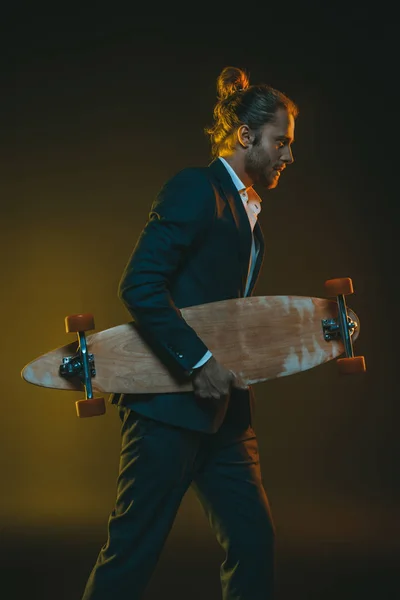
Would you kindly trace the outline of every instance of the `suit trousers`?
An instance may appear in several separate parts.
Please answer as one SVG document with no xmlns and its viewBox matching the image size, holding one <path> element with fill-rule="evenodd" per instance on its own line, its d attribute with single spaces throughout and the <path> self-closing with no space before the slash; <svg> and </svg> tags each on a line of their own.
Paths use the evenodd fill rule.
<svg viewBox="0 0 400 600">
<path fill-rule="evenodd" d="M 252 426 L 240 427 L 225 421 L 217 433 L 209 434 L 176 427 L 147 418 L 122 405 L 118 410 L 122 422 L 120 461 L 115 505 L 108 519 L 108 539 L 101 549 L 86 584 L 82 600 L 140 600 L 152 576 L 182 500 L 189 487 L 193 488 L 204 510 L 211 527 L 225 553 L 225 559 L 219 568 L 223 600 L 272 600 L 275 569 L 274 560 L 274 528 L 267 496 L 262 483 L 257 439 Z"/>
</svg>

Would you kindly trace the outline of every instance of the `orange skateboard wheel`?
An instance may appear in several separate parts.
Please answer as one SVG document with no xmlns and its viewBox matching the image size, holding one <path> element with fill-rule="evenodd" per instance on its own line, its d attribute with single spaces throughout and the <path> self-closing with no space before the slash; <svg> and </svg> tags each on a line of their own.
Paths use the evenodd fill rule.
<svg viewBox="0 0 400 600">
<path fill-rule="evenodd" d="M 65 325 L 67 333 L 75 332 L 77 333 L 83 331 L 93 330 L 95 328 L 94 319 L 93 315 L 89 313 L 81 314 L 70 315 L 65 318 Z"/>
<path fill-rule="evenodd" d="M 106 411 L 104 397 L 97 397 L 95 398 L 91 398 L 79 400 L 75 403 L 76 405 L 77 416 L 81 418 L 97 416 L 103 415 Z"/>
<path fill-rule="evenodd" d="M 332 297 L 342 295 L 348 295 L 353 293 L 353 286 L 351 278 L 336 278 L 325 281 L 324 288 L 325 288 L 325 292 L 328 297 Z"/>
<path fill-rule="evenodd" d="M 344 374 L 350 374 L 364 372 L 366 371 L 366 367 L 365 360 L 364 356 L 356 356 L 352 357 L 337 359 L 337 363 L 339 371 Z"/>
</svg>

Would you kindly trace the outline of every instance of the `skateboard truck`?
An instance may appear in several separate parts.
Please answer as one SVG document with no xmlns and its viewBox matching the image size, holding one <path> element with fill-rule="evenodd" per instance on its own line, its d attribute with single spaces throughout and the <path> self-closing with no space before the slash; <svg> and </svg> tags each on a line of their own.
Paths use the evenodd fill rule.
<svg viewBox="0 0 400 600">
<path fill-rule="evenodd" d="M 85 399 L 76 401 L 76 408 L 78 417 L 88 417 L 101 415 L 105 413 L 105 403 L 103 397 L 94 397 L 92 387 L 92 378 L 96 373 L 93 354 L 88 353 L 85 331 L 91 330 L 95 328 L 93 315 L 89 314 L 77 314 L 65 317 L 65 325 L 67 333 L 73 332 L 77 333 L 79 345 L 77 354 L 71 357 L 64 357 L 59 369 L 60 376 L 67 378 L 74 378 L 79 377 L 85 388 Z"/>
<path fill-rule="evenodd" d="M 75 355 L 71 357 L 64 357 L 62 365 L 60 365 L 60 375 L 66 378 L 75 377 L 79 377 L 84 384 L 86 380 L 85 367 L 85 362 L 82 358 L 81 353 L 83 356 L 86 352 L 86 339 L 82 336 L 81 332 L 78 332 L 79 347 L 81 352 Z M 91 378 L 96 374 L 93 354 L 87 354 Z M 87 386 L 88 388 L 92 385 L 89 377 Z"/>
<path fill-rule="evenodd" d="M 347 308 L 345 296 L 353 293 L 353 286 L 351 278 L 338 278 L 325 281 L 325 291 L 328 297 L 332 297 L 336 296 L 338 307 L 338 319 L 322 319 L 322 326 L 325 340 L 330 341 L 334 339 L 341 339 L 344 345 L 346 357 L 337 359 L 338 368 L 341 373 L 352 373 L 365 372 L 366 368 L 364 356 L 354 356 L 353 346 L 351 337 L 359 326 L 347 315 Z"/>
</svg>

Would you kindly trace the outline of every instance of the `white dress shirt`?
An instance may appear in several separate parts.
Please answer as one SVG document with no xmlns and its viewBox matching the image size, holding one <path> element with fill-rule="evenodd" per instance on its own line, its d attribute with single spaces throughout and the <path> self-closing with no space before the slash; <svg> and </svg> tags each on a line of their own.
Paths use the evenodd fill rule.
<svg viewBox="0 0 400 600">
<path fill-rule="evenodd" d="M 219 160 L 223 163 L 230 175 L 234 184 L 240 195 L 247 213 L 252 232 L 257 221 L 258 215 L 261 210 L 261 199 L 257 193 L 252 187 L 246 188 L 231 166 L 229 164 L 223 157 L 219 157 Z M 257 257 L 259 251 L 255 244 L 254 235 L 252 235 L 252 245 L 247 279 L 245 293 L 244 295 L 247 296 Z M 208 351 L 203 357 L 194 367 L 195 368 L 202 366 L 213 354 L 209 351 Z"/>
</svg>

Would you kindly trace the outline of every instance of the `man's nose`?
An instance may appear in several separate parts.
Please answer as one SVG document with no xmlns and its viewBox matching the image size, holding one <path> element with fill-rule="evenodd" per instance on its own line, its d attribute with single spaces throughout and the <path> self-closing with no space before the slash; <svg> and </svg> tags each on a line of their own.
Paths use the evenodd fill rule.
<svg viewBox="0 0 400 600">
<path fill-rule="evenodd" d="M 287 164 L 291 164 L 294 162 L 294 158 L 293 153 L 290 147 L 288 145 L 285 149 L 285 153 L 283 157 L 282 157 L 285 163 Z"/>
</svg>

